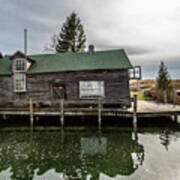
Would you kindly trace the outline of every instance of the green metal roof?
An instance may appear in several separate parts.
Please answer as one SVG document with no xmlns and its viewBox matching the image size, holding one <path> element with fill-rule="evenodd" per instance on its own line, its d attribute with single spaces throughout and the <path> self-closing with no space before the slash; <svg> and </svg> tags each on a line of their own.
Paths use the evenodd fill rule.
<svg viewBox="0 0 180 180">
<path fill-rule="evenodd" d="M 44 73 L 56 72 L 73 71 L 96 70 L 102 70 L 121 69 L 125 69 L 132 68 L 132 66 L 124 50 L 111 50 L 107 51 L 98 51 L 91 53 L 87 52 L 79 53 L 64 53 L 48 54 L 44 54 L 28 56 L 35 61 L 28 71 L 27 73 L 29 74 Z M 11 65 L 10 61 L 8 57 L 4 57 L 4 58 L 0 60 L 0 75 L 4 73 L 11 74 Z"/>
<path fill-rule="evenodd" d="M 1 59 L 0 60 L 0 75 L 11 75 L 12 73 L 11 63 L 10 56 L 5 56 Z"/>
</svg>

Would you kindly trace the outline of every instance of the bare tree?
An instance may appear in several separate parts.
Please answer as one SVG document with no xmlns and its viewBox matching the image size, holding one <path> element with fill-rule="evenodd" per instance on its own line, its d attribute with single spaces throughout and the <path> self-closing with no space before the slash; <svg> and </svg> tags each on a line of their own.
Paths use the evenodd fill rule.
<svg viewBox="0 0 180 180">
<path fill-rule="evenodd" d="M 46 52 L 56 52 L 56 48 L 58 41 L 58 37 L 55 33 L 51 38 L 50 43 L 46 44 L 44 47 L 43 51 Z"/>
</svg>

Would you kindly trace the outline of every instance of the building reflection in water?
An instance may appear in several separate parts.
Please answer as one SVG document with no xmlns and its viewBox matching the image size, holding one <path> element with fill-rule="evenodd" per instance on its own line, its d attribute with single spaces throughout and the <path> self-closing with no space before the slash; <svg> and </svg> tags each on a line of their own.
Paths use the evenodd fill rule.
<svg viewBox="0 0 180 180">
<path fill-rule="evenodd" d="M 107 151 L 107 138 L 105 137 L 99 137 L 101 138 L 95 137 L 82 137 L 81 140 L 81 153 L 84 154 L 92 155 L 101 154 L 105 154 L 107 153 L 106 149 Z"/>
<path fill-rule="evenodd" d="M 1 142 L 0 143 L 0 171 L 3 172 L 9 168 L 10 170 L 8 177 L 10 174 L 11 179 L 17 180 L 21 179 L 30 180 L 36 177 L 46 177 L 51 171 L 51 177 L 60 176 L 64 179 L 87 179 L 91 177 L 93 179 L 98 179 L 101 172 L 111 177 L 115 177 L 118 174 L 127 176 L 133 173 L 143 163 L 144 157 L 144 151 L 143 146 L 138 143 L 137 139 L 133 140 L 132 135 L 130 131 L 122 132 L 122 131 L 102 133 L 103 134 L 88 133 L 72 132 L 38 131 L 31 134 L 28 132 L 1 132 L 0 135 Z M 1 180 L 1 173 L 0 178 Z"/>
</svg>

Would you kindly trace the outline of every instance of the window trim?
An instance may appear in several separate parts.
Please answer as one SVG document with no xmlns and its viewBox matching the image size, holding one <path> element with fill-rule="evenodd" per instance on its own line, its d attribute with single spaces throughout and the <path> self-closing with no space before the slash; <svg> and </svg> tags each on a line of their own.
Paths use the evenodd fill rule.
<svg viewBox="0 0 180 180">
<path fill-rule="evenodd" d="M 14 61 L 14 72 L 17 73 L 21 73 L 26 72 L 26 69 L 27 63 L 25 58 L 16 58 Z M 24 70 L 18 70 L 16 69 L 17 65 L 18 60 L 19 61 L 24 61 Z"/>
<path fill-rule="evenodd" d="M 14 80 L 13 78 L 14 84 L 14 92 L 26 92 L 26 74 L 24 73 L 17 73 L 15 74 L 14 75 Z M 16 84 L 16 79 L 17 81 L 16 76 L 18 75 L 23 75 L 24 79 L 24 85 L 22 90 L 18 90 Z"/>
<path fill-rule="evenodd" d="M 92 99 L 105 98 L 105 82 L 102 80 L 83 80 L 79 81 L 79 98 L 82 99 Z M 102 82 L 103 83 L 102 87 L 103 85 L 103 91 L 102 95 L 94 95 L 90 96 L 92 95 L 82 96 L 81 94 L 81 90 L 80 83 L 82 82 Z"/>
</svg>

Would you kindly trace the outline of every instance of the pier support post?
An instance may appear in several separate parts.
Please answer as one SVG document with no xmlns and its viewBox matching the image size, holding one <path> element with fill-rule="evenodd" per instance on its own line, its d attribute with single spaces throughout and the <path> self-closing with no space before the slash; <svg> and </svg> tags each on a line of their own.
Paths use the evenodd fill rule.
<svg viewBox="0 0 180 180">
<path fill-rule="evenodd" d="M 101 126 L 102 116 L 102 104 L 100 99 L 98 99 L 98 129 L 101 130 Z"/>
<path fill-rule="evenodd" d="M 176 113 L 174 116 L 174 121 L 177 122 L 178 122 L 178 117 Z"/>
<path fill-rule="evenodd" d="M 134 141 L 138 141 L 138 136 L 137 129 L 133 129 L 132 136 L 132 138 Z"/>
<path fill-rule="evenodd" d="M 33 112 L 33 103 L 31 98 L 30 97 L 29 104 L 30 118 L 30 126 L 32 130 L 33 128 L 34 119 Z"/>
<path fill-rule="evenodd" d="M 61 111 L 60 121 L 61 127 L 64 128 L 64 101 L 65 100 L 61 99 L 60 104 L 60 113 Z"/>
<path fill-rule="evenodd" d="M 173 89 L 173 107 L 176 108 L 176 91 L 177 90 Z"/>
<path fill-rule="evenodd" d="M 6 114 L 3 114 L 2 116 L 3 120 L 7 120 L 7 118 Z"/>
<path fill-rule="evenodd" d="M 171 116 L 172 121 L 177 122 L 178 122 L 178 115 L 176 113 Z"/>
<path fill-rule="evenodd" d="M 134 131 L 137 131 L 137 114 L 135 113 L 133 113 L 133 127 Z"/>
<path fill-rule="evenodd" d="M 133 112 L 133 127 L 134 131 L 137 131 L 137 95 L 134 95 L 134 99 Z"/>
<path fill-rule="evenodd" d="M 177 123 L 180 124 L 180 115 L 177 115 Z"/>
<path fill-rule="evenodd" d="M 178 121 L 178 115 L 179 114 L 175 113 L 171 115 L 171 118 L 173 122 L 177 123 Z"/>
</svg>

